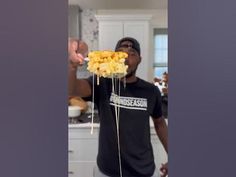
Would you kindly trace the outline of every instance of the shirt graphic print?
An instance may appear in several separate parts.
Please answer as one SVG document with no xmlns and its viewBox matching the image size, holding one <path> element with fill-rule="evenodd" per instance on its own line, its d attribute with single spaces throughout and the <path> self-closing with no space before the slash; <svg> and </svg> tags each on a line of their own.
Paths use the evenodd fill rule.
<svg viewBox="0 0 236 177">
<path fill-rule="evenodd" d="M 127 109 L 141 110 L 145 110 L 146 112 L 147 108 L 147 99 L 145 98 L 129 97 L 119 96 L 116 94 L 112 93 L 110 97 L 110 105 L 111 105 Z"/>
</svg>

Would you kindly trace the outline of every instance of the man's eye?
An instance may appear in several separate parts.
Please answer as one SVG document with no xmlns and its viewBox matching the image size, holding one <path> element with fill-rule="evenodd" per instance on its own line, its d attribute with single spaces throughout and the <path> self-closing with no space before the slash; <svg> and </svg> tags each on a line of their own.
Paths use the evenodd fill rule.
<svg viewBox="0 0 236 177">
<path fill-rule="evenodd" d="M 136 56 L 136 53 L 133 51 L 129 51 L 129 55 L 132 56 Z"/>
</svg>

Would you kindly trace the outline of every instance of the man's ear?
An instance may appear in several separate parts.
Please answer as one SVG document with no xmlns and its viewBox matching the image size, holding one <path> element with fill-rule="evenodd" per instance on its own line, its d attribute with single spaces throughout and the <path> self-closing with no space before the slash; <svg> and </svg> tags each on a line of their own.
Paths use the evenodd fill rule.
<svg viewBox="0 0 236 177">
<path fill-rule="evenodd" d="M 139 65 L 142 59 L 141 55 L 140 57 L 139 55 L 139 61 L 138 63 Z"/>
</svg>

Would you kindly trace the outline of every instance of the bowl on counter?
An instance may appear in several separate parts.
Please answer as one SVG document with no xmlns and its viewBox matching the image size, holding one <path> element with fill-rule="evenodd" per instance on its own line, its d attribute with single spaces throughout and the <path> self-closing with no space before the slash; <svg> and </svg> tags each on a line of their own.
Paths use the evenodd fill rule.
<svg viewBox="0 0 236 177">
<path fill-rule="evenodd" d="M 80 116 L 81 112 L 81 107 L 77 106 L 68 106 L 68 117 L 72 117 L 71 118 Z"/>
</svg>

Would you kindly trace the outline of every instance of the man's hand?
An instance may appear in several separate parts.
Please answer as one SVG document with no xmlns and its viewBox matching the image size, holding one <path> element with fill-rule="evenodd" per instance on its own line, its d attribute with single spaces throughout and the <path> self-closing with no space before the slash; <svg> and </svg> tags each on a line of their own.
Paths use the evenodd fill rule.
<svg viewBox="0 0 236 177">
<path fill-rule="evenodd" d="M 79 53 L 75 53 L 71 55 L 70 55 L 69 59 L 73 64 L 82 65 L 84 60 L 84 57 Z"/>
<path fill-rule="evenodd" d="M 166 177 L 168 174 L 168 163 L 164 163 L 166 164 L 161 164 L 160 171 L 161 175 L 159 176 L 163 177 Z"/>
<path fill-rule="evenodd" d="M 78 50 L 78 42 L 75 40 L 69 40 L 68 47 L 68 58 L 71 64 L 75 67 L 79 66 L 77 65 L 82 65 L 84 61 L 84 59 L 83 55 L 77 52 Z"/>
</svg>

